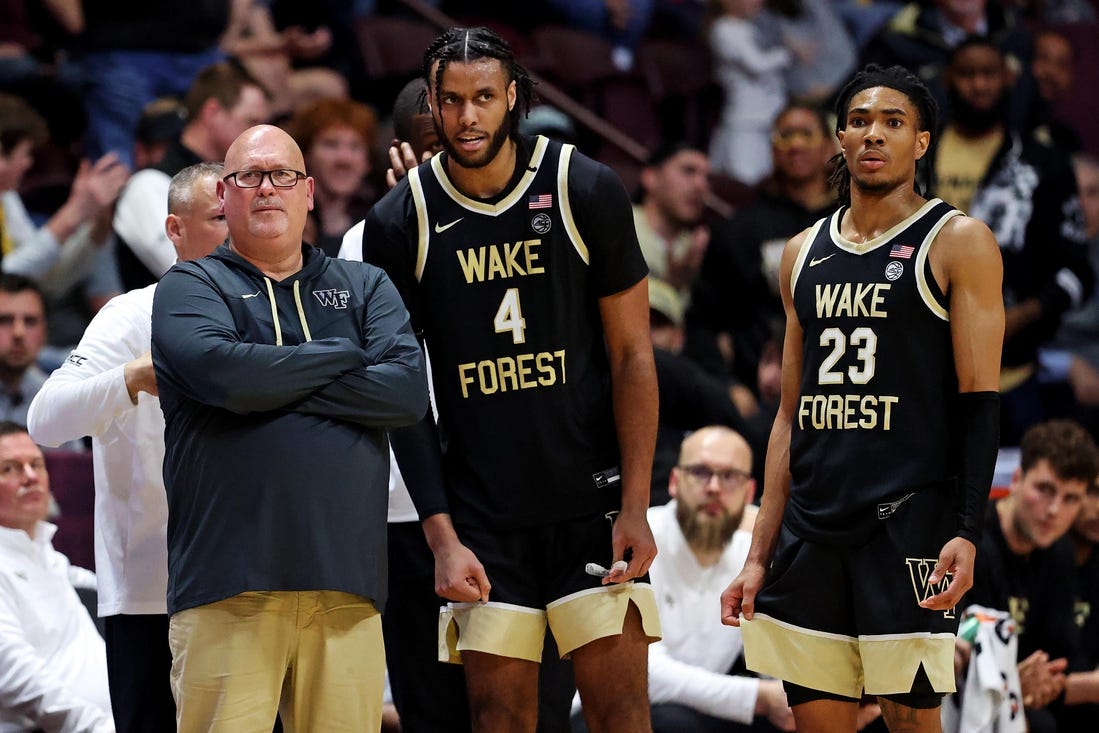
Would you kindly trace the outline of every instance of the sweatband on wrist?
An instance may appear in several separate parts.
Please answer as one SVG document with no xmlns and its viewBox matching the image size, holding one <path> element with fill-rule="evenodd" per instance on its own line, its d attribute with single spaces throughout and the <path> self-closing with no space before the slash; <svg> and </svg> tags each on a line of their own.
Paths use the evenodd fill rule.
<svg viewBox="0 0 1099 733">
<path fill-rule="evenodd" d="M 959 472 L 959 507 L 957 535 L 977 544 L 980 540 L 999 447 L 1000 407 L 1000 394 L 994 391 L 958 393 L 957 429 L 961 442 L 961 464 Z"/>
</svg>

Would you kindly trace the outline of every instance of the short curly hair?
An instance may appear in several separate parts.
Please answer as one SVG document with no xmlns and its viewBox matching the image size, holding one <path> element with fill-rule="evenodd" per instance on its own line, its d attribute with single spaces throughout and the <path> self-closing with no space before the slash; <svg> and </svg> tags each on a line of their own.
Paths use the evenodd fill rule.
<svg viewBox="0 0 1099 733">
<path fill-rule="evenodd" d="M 1090 434 L 1074 420 L 1056 419 L 1036 424 L 1025 432 L 1020 443 L 1021 456 L 1020 465 L 1023 472 L 1027 472 L 1043 459 L 1047 461 L 1056 475 L 1062 480 L 1082 480 L 1090 486 L 1099 476 L 1099 450 Z"/>
</svg>

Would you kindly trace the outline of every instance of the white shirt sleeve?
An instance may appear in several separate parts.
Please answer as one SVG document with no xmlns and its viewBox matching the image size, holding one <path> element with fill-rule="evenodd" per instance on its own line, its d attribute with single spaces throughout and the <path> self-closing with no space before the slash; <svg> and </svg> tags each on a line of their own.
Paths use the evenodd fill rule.
<svg viewBox="0 0 1099 733">
<path fill-rule="evenodd" d="M 675 659 L 668 655 L 663 641 L 649 646 L 649 694 L 651 704 L 672 703 L 682 705 L 716 718 L 751 724 L 754 717 L 759 684 L 758 678 L 717 673 Z"/>
<path fill-rule="evenodd" d="M 128 245 L 141 262 L 159 279 L 176 262 L 177 254 L 165 230 L 165 222 L 168 212 L 167 199 L 170 177 L 159 170 L 145 169 L 134 174 L 126 185 L 117 203 L 113 223 L 114 230 L 121 239 Z"/>
<path fill-rule="evenodd" d="M 715 23 L 712 30 L 711 47 L 714 54 L 726 63 L 738 65 L 749 74 L 755 76 L 783 69 L 791 64 L 793 57 L 788 48 L 780 46 L 764 49 L 757 42 L 757 33 L 753 23 L 746 21 L 725 20 Z"/>
<path fill-rule="evenodd" d="M 77 346 L 62 365 L 53 372 L 32 401 L 28 414 L 28 427 L 31 437 L 40 444 L 52 446 L 87 435 L 101 435 L 120 414 L 134 407 L 125 384 L 124 364 L 149 350 L 150 313 L 139 305 L 143 290 L 113 298 L 92 320 Z"/>
<path fill-rule="evenodd" d="M 45 662 L 26 641 L 15 610 L 7 599 L 17 590 L 0 579 L 0 709 L 27 717 L 36 727 L 60 733 L 114 733 L 115 727 L 110 713 L 86 701 L 65 686 L 47 666 Z"/>
<path fill-rule="evenodd" d="M 36 227 L 30 218 L 17 192 L 7 191 L 0 195 L 0 203 L 4 210 L 5 225 L 14 247 L 13 251 L 6 254 L 0 267 L 3 272 L 21 275 L 37 281 L 57 262 L 61 251 L 61 245 L 50 230 L 44 226 L 40 228 Z"/>
</svg>

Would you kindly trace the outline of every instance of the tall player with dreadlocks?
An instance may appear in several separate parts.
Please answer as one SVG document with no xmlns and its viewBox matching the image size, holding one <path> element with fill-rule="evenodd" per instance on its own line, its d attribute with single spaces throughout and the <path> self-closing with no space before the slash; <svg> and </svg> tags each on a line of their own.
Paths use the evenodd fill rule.
<svg viewBox="0 0 1099 733">
<path fill-rule="evenodd" d="M 941 696 L 953 690 L 954 606 L 972 583 L 974 556 L 998 447 L 998 372 L 1004 325 L 999 248 L 987 227 L 938 200 L 925 200 L 914 188 L 915 167 L 928 150 L 937 108 L 925 87 L 903 68 L 869 66 L 853 78 L 837 101 L 837 181 L 845 207 L 790 240 L 783 255 L 779 281 L 787 317 L 781 403 L 767 453 L 764 494 L 746 566 L 721 597 L 723 621 L 742 627 L 748 668 L 783 680 L 799 731 L 853 733 L 860 697 L 877 694 L 889 729 L 938 733 Z"/>
<path fill-rule="evenodd" d="M 429 422 L 392 439 L 435 557 L 437 592 L 451 601 L 442 623 L 452 660 L 464 663 L 474 728 L 478 731 L 532 732 L 537 722 L 538 664 L 548 624 L 562 654 L 570 655 L 591 731 L 648 731 L 647 644 L 660 636 L 654 601 L 646 574 L 656 550 L 646 518 L 657 411 L 656 378 L 648 332 L 647 270 L 634 232 L 628 195 L 613 172 L 563 144 L 518 134 L 518 123 L 531 100 L 532 82 L 502 38 L 485 28 L 448 30 L 427 49 L 422 66 L 428 101 L 444 152 L 414 169 L 369 213 L 362 247 L 367 260 L 384 268 L 395 282 L 430 353 L 438 412 L 438 439 Z M 611 569 L 604 577 L 591 574 L 597 564 Z"/>
</svg>

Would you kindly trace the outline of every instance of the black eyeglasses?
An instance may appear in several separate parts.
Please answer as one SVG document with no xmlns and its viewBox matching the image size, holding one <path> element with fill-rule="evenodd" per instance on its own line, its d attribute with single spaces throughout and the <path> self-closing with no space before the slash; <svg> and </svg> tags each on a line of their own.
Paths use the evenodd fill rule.
<svg viewBox="0 0 1099 733">
<path fill-rule="evenodd" d="M 274 170 L 244 170 L 231 173 L 223 177 L 223 181 L 228 182 L 231 178 L 239 188 L 246 189 L 261 187 L 264 176 L 268 177 L 274 187 L 281 188 L 293 188 L 299 180 L 306 178 L 305 173 L 291 169 L 276 169 Z"/>
<path fill-rule="evenodd" d="M 712 479 L 716 476 L 721 487 L 728 490 L 733 490 L 738 488 L 751 478 L 751 474 L 734 468 L 717 470 L 702 464 L 695 465 L 677 466 L 678 470 L 684 472 L 689 479 L 699 485 L 708 485 Z"/>
</svg>

